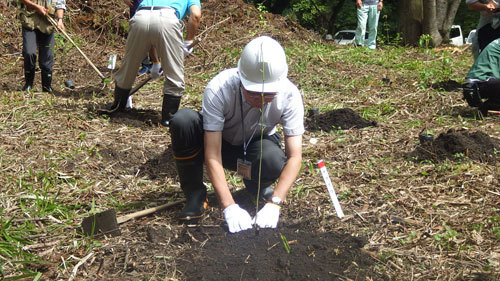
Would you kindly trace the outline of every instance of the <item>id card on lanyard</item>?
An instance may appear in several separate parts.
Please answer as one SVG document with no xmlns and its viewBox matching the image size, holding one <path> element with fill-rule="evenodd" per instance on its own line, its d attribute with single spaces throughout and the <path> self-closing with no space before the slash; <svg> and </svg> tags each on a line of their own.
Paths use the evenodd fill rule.
<svg viewBox="0 0 500 281">
<path fill-rule="evenodd" d="M 253 129 L 252 135 L 246 143 L 245 138 L 245 130 L 243 114 L 243 99 L 241 89 L 240 87 L 240 108 L 242 124 L 242 128 L 243 148 L 243 159 L 238 157 L 237 162 L 237 174 L 241 176 L 245 179 L 247 180 L 251 180 L 251 176 L 252 164 L 250 161 L 246 160 L 246 154 L 247 148 L 254 135 L 256 130 L 258 126 L 255 126 L 254 131 Z M 262 114 L 262 109 L 261 111 L 261 116 Z M 260 116 L 259 119 L 261 118 Z"/>
<path fill-rule="evenodd" d="M 252 163 L 249 161 L 244 159 L 238 158 L 237 161 L 237 171 L 238 175 L 239 175 L 245 179 L 250 180 L 251 180 L 251 169 Z"/>
</svg>

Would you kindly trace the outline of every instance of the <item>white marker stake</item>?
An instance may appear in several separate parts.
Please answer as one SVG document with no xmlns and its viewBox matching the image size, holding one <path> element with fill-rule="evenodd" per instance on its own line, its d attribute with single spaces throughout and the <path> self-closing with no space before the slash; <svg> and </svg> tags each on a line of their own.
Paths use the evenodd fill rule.
<svg viewBox="0 0 500 281">
<path fill-rule="evenodd" d="M 332 184 L 327 170 L 325 164 L 323 160 L 319 160 L 318 162 L 318 166 L 320 170 L 326 185 L 328 191 L 332 202 L 336 211 L 338 217 L 341 219 L 345 216 L 344 215 L 341 207 L 335 192 L 334 189 L 333 184 Z"/>
</svg>

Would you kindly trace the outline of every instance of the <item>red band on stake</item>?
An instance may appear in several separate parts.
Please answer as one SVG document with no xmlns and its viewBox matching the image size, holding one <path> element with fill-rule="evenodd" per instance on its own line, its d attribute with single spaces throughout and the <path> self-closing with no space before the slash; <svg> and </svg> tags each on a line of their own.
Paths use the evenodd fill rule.
<svg viewBox="0 0 500 281">
<path fill-rule="evenodd" d="M 341 220 L 344 216 L 343 212 L 337 197 L 332 184 L 327 170 L 325 164 L 323 160 L 319 160 L 318 163 L 318 167 L 319 167 L 324 180 L 328 191 L 332 202 L 336 211 L 337 215 Z"/>
</svg>

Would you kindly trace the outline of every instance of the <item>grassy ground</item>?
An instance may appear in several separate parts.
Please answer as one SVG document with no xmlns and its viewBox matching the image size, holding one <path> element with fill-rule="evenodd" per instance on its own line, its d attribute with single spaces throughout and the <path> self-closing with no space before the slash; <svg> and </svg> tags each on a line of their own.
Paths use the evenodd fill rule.
<svg viewBox="0 0 500 281">
<path fill-rule="evenodd" d="M 313 40 L 282 39 L 289 60 L 290 78 L 302 91 L 306 109 L 319 108 L 321 114 L 337 108 L 351 108 L 363 117 L 377 122 L 379 126 L 365 129 L 309 131 L 304 135 L 304 163 L 299 177 L 288 197 L 290 211 L 302 218 L 324 218 L 323 231 L 332 231 L 367 237 L 365 248 L 377 261 L 374 269 L 394 280 L 499 280 L 500 267 L 500 191 L 498 162 L 486 163 L 471 160 L 464 154 L 442 161 L 414 161 L 406 156 L 419 145 L 418 134 L 423 131 L 437 135 L 452 129 L 484 132 L 493 138 L 500 139 L 500 120 L 497 115 L 480 120 L 461 98 L 459 87 L 472 61 L 470 50 L 463 48 L 428 49 L 381 46 L 374 51 L 363 48 L 344 47 Z M 48 280 L 74 278 L 84 281 L 85 262 L 89 267 L 96 266 L 94 254 L 100 249 L 126 243 L 118 238 L 95 240 L 79 235 L 79 224 L 86 215 L 112 207 L 122 214 L 182 198 L 170 152 L 168 131 L 158 125 L 162 82 L 156 81 L 145 86 L 134 99 L 137 115 L 114 118 L 98 114 L 94 110 L 111 99 L 109 85 L 103 87 L 91 71 L 78 72 L 79 66 L 67 69 L 62 62 L 74 60 L 78 53 L 59 42 L 56 69 L 55 94 L 16 92 L 22 82 L 22 59 L 17 55 L 2 55 L 0 119 L 0 275 L 5 279 Z M 225 44 L 214 42 L 200 45 L 186 64 L 187 94 L 181 106 L 199 109 L 203 88 L 214 74 L 225 68 L 235 66 L 242 46 L 260 30 L 252 26 L 247 36 Z M 346 215 L 344 220 L 335 219 L 320 174 L 315 165 L 320 158 L 325 160 Z M 146 218 L 147 222 L 161 221 L 175 228 L 175 209 Z M 75 90 L 64 89 L 61 82 L 69 76 L 79 82 Z M 175 269 L 171 270 L 146 279 L 176 279 Z M 104 61 L 108 54 L 92 53 L 93 59 Z M 234 185 L 241 185 L 240 179 L 232 174 L 229 178 Z M 220 213 L 213 202 L 210 212 Z M 261 17 L 260 28 L 268 23 Z M 319 140 L 315 145 L 309 141 L 313 138 Z"/>
</svg>

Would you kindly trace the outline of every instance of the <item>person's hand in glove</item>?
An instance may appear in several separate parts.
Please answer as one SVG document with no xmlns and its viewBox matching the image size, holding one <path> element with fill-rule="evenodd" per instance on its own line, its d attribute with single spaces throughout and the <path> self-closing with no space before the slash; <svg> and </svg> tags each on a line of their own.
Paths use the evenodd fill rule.
<svg viewBox="0 0 500 281">
<path fill-rule="evenodd" d="M 161 76 L 163 72 L 161 68 L 161 63 L 159 62 L 154 62 L 151 68 L 150 73 L 150 77 L 153 79 L 157 78 Z"/>
<path fill-rule="evenodd" d="M 183 47 L 184 57 L 186 57 L 190 54 L 192 53 L 194 48 L 189 46 L 194 42 L 192 41 L 184 41 L 183 43 Z"/>
<path fill-rule="evenodd" d="M 261 228 L 276 228 L 279 220 L 280 212 L 280 206 L 276 204 L 272 203 L 266 203 L 262 209 L 258 212 L 255 218 L 255 223 Z"/>
<path fill-rule="evenodd" d="M 238 204 L 234 204 L 225 208 L 223 211 L 224 216 L 228 226 L 230 233 L 234 233 L 252 228 L 252 219 L 247 211 L 241 208 L 240 208 Z"/>
</svg>

